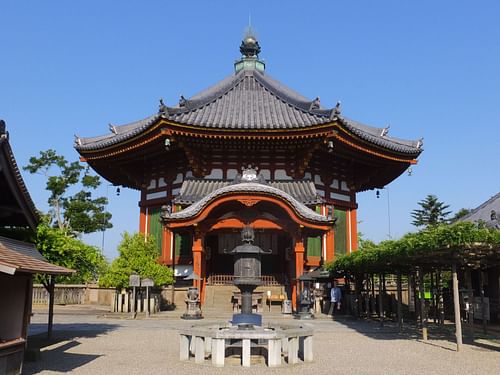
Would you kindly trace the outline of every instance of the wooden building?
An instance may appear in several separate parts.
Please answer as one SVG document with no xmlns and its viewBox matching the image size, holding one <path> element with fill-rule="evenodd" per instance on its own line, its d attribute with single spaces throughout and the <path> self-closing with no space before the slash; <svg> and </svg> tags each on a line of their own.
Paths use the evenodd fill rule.
<svg viewBox="0 0 500 375">
<path fill-rule="evenodd" d="M 304 272 L 338 255 L 357 250 L 356 192 L 384 187 L 415 163 L 421 151 L 422 141 L 408 141 L 389 137 L 387 128 L 377 128 L 362 124 L 343 115 L 339 103 L 333 108 L 323 108 L 319 98 L 309 100 L 266 74 L 264 62 L 259 59 L 260 45 L 252 33 L 247 33 L 240 47 L 242 58 L 234 64 L 235 73 L 189 99 L 182 96 L 175 106 L 166 106 L 161 99 L 158 112 L 142 120 L 124 125 L 109 125 L 109 134 L 90 138 L 76 137 L 76 149 L 84 160 L 99 174 L 114 184 L 140 190 L 140 232 L 156 236 L 161 263 L 175 266 L 176 274 L 189 274 L 193 270 L 201 277 L 200 286 L 203 295 L 204 286 L 231 282 L 232 258 L 224 253 L 240 243 L 239 233 L 244 223 L 255 227 L 258 246 L 274 250 L 263 262 L 263 283 L 289 286 L 289 298 L 295 301 L 297 278 Z M 163 213 L 164 228 L 160 222 L 161 206 L 167 206 Z"/>
<path fill-rule="evenodd" d="M 26 344 L 28 327 L 31 311 L 32 287 L 33 274 L 40 273 L 55 275 L 72 274 L 72 270 L 51 264 L 38 252 L 33 244 L 9 238 L 9 234 L 14 234 L 20 231 L 35 231 L 38 220 L 34 206 L 16 163 L 9 141 L 4 121 L 0 119 L 0 229 L 3 233 L 0 238 L 0 375 L 21 374 L 23 359 Z"/>
</svg>

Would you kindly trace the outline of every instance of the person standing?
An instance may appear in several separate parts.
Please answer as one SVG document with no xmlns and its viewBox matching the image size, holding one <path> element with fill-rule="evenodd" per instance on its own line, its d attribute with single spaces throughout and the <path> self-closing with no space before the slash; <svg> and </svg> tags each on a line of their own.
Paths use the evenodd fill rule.
<svg viewBox="0 0 500 375">
<path fill-rule="evenodd" d="M 341 306 L 341 301 L 342 295 L 341 290 L 338 286 L 336 281 L 334 281 L 333 285 L 330 291 L 330 300 L 331 302 L 329 311 L 329 315 L 333 315 L 335 310 L 340 310 Z"/>
</svg>

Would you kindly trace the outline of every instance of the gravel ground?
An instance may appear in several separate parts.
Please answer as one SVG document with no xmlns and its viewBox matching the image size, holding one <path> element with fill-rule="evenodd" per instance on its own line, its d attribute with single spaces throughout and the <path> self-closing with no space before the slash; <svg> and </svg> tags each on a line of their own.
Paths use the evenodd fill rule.
<svg viewBox="0 0 500 375">
<path fill-rule="evenodd" d="M 193 323 L 180 320 L 177 313 L 168 313 L 156 318 L 131 320 L 113 316 L 103 317 L 104 311 L 82 307 L 64 307 L 56 310 L 54 339 L 50 345 L 44 343 L 35 335 L 46 329 L 47 314 L 42 311 L 35 312 L 30 330 L 32 337 L 31 345 L 42 345 L 40 361 L 25 363 L 23 374 L 54 374 L 70 372 L 77 374 L 232 374 L 237 370 L 243 373 L 290 374 L 453 374 L 500 374 L 500 340 L 490 337 L 485 337 L 476 341 L 476 345 L 465 345 L 460 353 L 456 353 L 453 336 L 445 332 L 431 331 L 430 340 L 425 343 L 417 340 L 415 331 L 409 329 L 402 334 L 397 333 L 395 327 L 389 324 L 381 328 L 375 322 L 355 321 L 344 317 L 338 320 L 318 319 L 311 322 L 315 326 L 314 343 L 314 353 L 315 359 L 313 363 L 277 368 L 268 368 L 258 363 L 250 369 L 232 365 L 222 368 L 215 368 L 208 365 L 197 365 L 193 362 L 179 362 L 178 357 L 178 335 L 177 330 Z M 264 321 L 290 320 L 277 315 L 264 315 Z M 202 323 L 216 322 L 208 316 Z M 225 320 L 223 314 L 218 321 Z"/>
</svg>

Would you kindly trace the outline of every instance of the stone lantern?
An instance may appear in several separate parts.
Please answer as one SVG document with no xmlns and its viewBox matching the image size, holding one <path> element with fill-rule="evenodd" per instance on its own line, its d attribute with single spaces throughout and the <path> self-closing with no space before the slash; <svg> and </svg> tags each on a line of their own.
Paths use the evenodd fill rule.
<svg viewBox="0 0 500 375">
<path fill-rule="evenodd" d="M 249 327 L 253 325 L 262 325 L 262 316 L 252 313 L 252 295 L 255 288 L 261 284 L 261 254 L 271 254 L 271 251 L 266 251 L 257 246 L 252 245 L 255 237 L 253 228 L 246 226 L 242 229 L 241 235 L 243 244 L 226 253 L 234 255 L 234 285 L 240 289 L 241 295 L 241 314 L 234 314 L 232 324 L 244 327 Z"/>
<path fill-rule="evenodd" d="M 302 319 L 312 319 L 313 317 L 310 311 L 313 303 L 313 296 L 311 292 L 311 288 L 310 283 L 314 280 L 309 273 L 304 273 L 299 277 L 299 281 L 303 282 L 303 286 L 299 298 L 299 310 L 297 318 Z"/>
<path fill-rule="evenodd" d="M 186 305 L 186 312 L 180 317 L 183 319 L 187 319 L 191 320 L 196 319 L 201 319 L 203 318 L 200 305 L 199 291 L 197 287 L 189 287 L 185 301 Z M 200 278 L 194 271 L 188 276 L 183 280 L 200 280 Z"/>
</svg>

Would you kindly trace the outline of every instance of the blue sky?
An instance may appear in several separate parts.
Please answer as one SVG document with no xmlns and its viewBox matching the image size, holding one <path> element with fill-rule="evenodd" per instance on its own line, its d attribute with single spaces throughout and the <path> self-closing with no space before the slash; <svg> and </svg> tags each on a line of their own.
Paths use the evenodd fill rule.
<svg viewBox="0 0 500 375">
<path fill-rule="evenodd" d="M 74 134 L 92 136 L 109 132 L 107 123 L 122 124 L 140 119 L 155 112 L 161 96 L 168 105 L 176 103 L 180 94 L 188 97 L 232 73 L 234 60 L 239 57 L 238 48 L 250 13 L 259 38 L 267 73 L 309 98 L 320 96 L 323 105 L 332 106 L 341 99 L 345 116 L 376 126 L 390 125 L 390 136 L 410 139 L 424 138 L 424 151 L 411 177 L 403 174 L 376 198 L 374 190 L 359 194 L 359 229 L 365 237 L 377 241 L 412 231 L 410 213 L 427 194 L 434 193 L 455 211 L 463 207 L 474 208 L 500 190 L 500 175 L 498 171 L 500 102 L 500 6 L 499 1 L 323 1 L 307 2 L 163 1 L 4 1 L 0 2 L 0 117 L 6 121 L 18 164 L 23 167 L 38 151 L 53 148 L 71 160 L 79 158 L 73 147 Z M 109 195 L 114 228 L 106 232 L 105 254 L 114 258 L 121 232 L 138 230 L 138 192 L 123 189 L 120 197 L 104 185 L 99 191 Z M 43 178 L 22 173 L 37 207 L 45 211 L 47 198 Z M 101 246 L 102 234 L 85 237 L 88 242 Z"/>
</svg>

